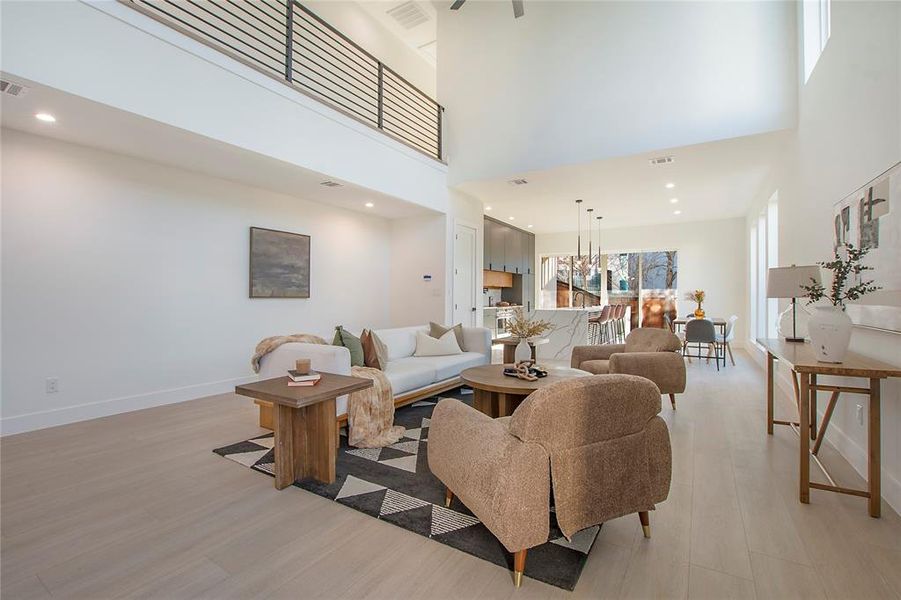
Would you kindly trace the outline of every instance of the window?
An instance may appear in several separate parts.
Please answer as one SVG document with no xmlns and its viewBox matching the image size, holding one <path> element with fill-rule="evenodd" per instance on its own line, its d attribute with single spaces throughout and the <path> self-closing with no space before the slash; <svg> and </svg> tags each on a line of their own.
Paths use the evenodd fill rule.
<svg viewBox="0 0 901 600">
<path fill-rule="evenodd" d="M 631 326 L 665 327 L 664 314 L 674 319 L 676 315 L 678 260 L 676 251 L 659 251 L 620 253 L 578 257 L 567 255 L 541 257 L 541 292 L 539 308 L 577 307 L 611 304 L 624 304 L 630 307 Z"/>
<path fill-rule="evenodd" d="M 815 67 L 820 55 L 825 47 L 831 33 L 831 0 L 804 0 L 802 4 L 802 27 L 804 74 L 804 82 L 807 82 Z"/>
<path fill-rule="evenodd" d="M 776 332 L 778 309 L 778 300 L 767 298 L 766 285 L 768 269 L 778 265 L 778 191 L 769 200 L 766 207 L 759 215 L 749 229 L 750 323 L 749 335 L 752 341 L 757 338 L 769 338 L 778 337 Z"/>
</svg>

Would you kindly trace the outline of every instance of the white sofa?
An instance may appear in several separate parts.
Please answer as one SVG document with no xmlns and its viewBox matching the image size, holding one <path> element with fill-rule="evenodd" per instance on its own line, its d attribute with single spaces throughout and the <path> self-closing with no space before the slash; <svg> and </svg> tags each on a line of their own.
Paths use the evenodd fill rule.
<svg viewBox="0 0 901 600">
<path fill-rule="evenodd" d="M 414 357 L 417 331 L 428 332 L 429 326 L 410 327 L 373 330 L 388 348 L 388 364 L 384 372 L 391 383 L 396 405 L 402 405 L 461 385 L 459 375 L 466 368 L 491 363 L 491 330 L 481 327 L 463 327 L 463 354 L 434 357 Z M 350 353 L 346 347 L 303 343 L 287 343 L 261 358 L 259 378 L 266 379 L 283 376 L 288 370 L 294 368 L 297 358 L 310 358 L 312 370 L 347 375 L 351 374 Z M 260 407 L 260 426 L 271 428 L 271 404 L 257 400 Z M 337 414 L 340 422 L 346 418 L 347 396 L 338 397 L 336 404 Z"/>
</svg>

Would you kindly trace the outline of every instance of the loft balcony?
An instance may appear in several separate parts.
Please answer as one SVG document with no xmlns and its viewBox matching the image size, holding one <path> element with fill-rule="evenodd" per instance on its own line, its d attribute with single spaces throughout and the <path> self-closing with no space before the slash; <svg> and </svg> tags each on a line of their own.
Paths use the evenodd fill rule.
<svg viewBox="0 0 901 600">
<path fill-rule="evenodd" d="M 224 0 L 195 2 L 190 0 L 120 0 L 126 5 L 200 42 L 337 110 L 347 116 L 376 129 L 438 161 L 442 160 L 442 125 L 443 109 L 438 103 L 346 36 L 298 2 L 291 0 Z"/>
</svg>

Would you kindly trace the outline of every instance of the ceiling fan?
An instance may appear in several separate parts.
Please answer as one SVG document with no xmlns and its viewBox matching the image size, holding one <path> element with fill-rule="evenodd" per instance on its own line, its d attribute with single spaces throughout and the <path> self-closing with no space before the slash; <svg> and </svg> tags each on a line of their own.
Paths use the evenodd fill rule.
<svg viewBox="0 0 901 600">
<path fill-rule="evenodd" d="M 511 0 L 512 2 L 514 17 L 517 18 L 524 16 L 524 11 L 523 0 Z M 459 10 L 462 6 L 466 0 L 454 0 L 454 1 L 450 8 L 452 10 Z"/>
</svg>

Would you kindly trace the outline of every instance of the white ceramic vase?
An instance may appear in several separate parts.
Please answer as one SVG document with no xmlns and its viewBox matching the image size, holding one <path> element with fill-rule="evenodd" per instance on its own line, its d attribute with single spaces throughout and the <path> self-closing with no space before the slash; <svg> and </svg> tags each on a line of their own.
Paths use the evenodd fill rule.
<svg viewBox="0 0 901 600">
<path fill-rule="evenodd" d="M 531 359 L 531 347 L 527 339 L 521 338 L 515 349 L 514 358 L 516 363 L 523 361 Z"/>
<path fill-rule="evenodd" d="M 808 322 L 809 335 L 817 360 L 822 362 L 837 363 L 842 362 L 849 346 L 852 327 L 852 321 L 840 307 L 830 306 L 817 306 Z"/>
</svg>

